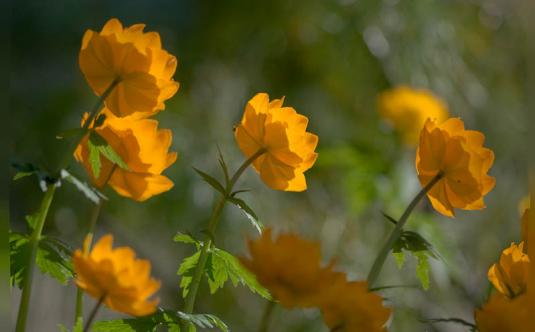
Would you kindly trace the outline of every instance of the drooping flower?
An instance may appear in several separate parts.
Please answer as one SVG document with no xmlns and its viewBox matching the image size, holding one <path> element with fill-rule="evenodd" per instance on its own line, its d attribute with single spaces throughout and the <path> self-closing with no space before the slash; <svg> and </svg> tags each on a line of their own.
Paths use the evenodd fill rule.
<svg viewBox="0 0 535 332">
<path fill-rule="evenodd" d="M 499 262 L 491 266 L 488 272 L 488 278 L 497 290 L 501 293 L 511 298 L 513 298 L 525 292 L 527 284 L 528 278 L 530 260 L 527 254 L 524 253 L 523 242 L 518 245 L 512 243 L 510 247 L 504 250 L 501 255 Z"/>
<path fill-rule="evenodd" d="M 100 239 L 89 253 L 85 254 L 80 248 L 74 252 L 73 262 L 77 286 L 94 298 L 101 301 L 113 310 L 136 316 L 143 316 L 155 312 L 159 299 L 149 299 L 160 287 L 160 282 L 150 277 L 151 264 L 148 260 L 137 259 L 134 251 L 128 247 L 112 248 L 113 235 L 106 235 Z M 85 242 L 84 247 L 89 246 Z M 88 236 L 86 242 L 90 240 Z"/>
<path fill-rule="evenodd" d="M 301 191 L 306 190 L 307 186 L 304 172 L 312 167 L 316 160 L 318 154 L 314 152 L 318 142 L 318 137 L 306 131 L 308 118 L 299 114 L 291 107 L 282 107 L 284 99 L 276 99 L 270 102 L 267 93 L 259 93 L 248 102 L 242 119 L 235 131 L 235 137 L 242 152 L 249 158 L 262 149 L 266 151 L 256 159 L 253 164 L 254 169 L 259 173 L 262 180 L 272 189 L 288 191 Z"/>
<path fill-rule="evenodd" d="M 113 18 L 106 23 L 100 33 L 88 29 L 83 37 L 79 58 L 79 65 L 88 83 L 96 94 L 100 97 L 115 81 L 117 84 L 105 100 L 105 104 L 114 115 L 121 117 L 133 114 L 139 117 L 147 117 L 165 108 L 164 101 L 170 98 L 178 91 L 179 84 L 172 79 L 177 65 L 177 59 L 162 48 L 160 37 L 157 32 L 143 33 L 144 24 L 137 24 L 124 28 L 118 19 Z"/>
<path fill-rule="evenodd" d="M 483 307 L 475 311 L 475 318 L 478 331 L 483 332 L 530 332 L 535 331 L 535 319 L 533 319 L 535 312 L 533 305 L 535 302 L 526 295 L 516 297 L 512 299 L 500 293 L 494 293 Z"/>
<path fill-rule="evenodd" d="M 273 241 L 271 229 L 266 229 L 260 238 L 247 242 L 251 258 L 241 258 L 242 264 L 254 274 L 262 285 L 269 290 L 272 296 L 287 308 L 296 307 L 316 307 L 321 302 L 322 294 L 334 281 L 344 276 L 340 273 L 335 272 L 329 267 L 321 267 L 321 259 L 320 248 L 318 243 L 305 240 L 293 234 L 281 234 Z"/>
<path fill-rule="evenodd" d="M 89 136 L 85 137 L 75 151 L 75 157 L 77 161 L 81 162 L 97 187 L 108 184 L 120 195 L 131 198 L 137 201 L 143 201 L 153 196 L 169 190 L 173 187 L 173 182 L 161 173 L 176 161 L 177 156 L 176 152 L 168 152 L 172 139 L 172 132 L 167 129 L 158 129 L 158 121 L 150 119 L 136 119 L 131 117 L 121 118 L 115 117 L 105 108 L 102 112 L 106 117 L 102 125 L 94 129 L 113 149 L 127 165 L 129 169 L 124 169 L 115 165 L 103 155 L 99 156 L 101 164 L 100 174 L 96 177 L 93 173 L 90 161 L 88 142 Z"/>
<path fill-rule="evenodd" d="M 378 98 L 378 110 L 381 116 L 389 122 L 401 135 L 404 143 L 408 145 L 416 145 L 418 142 L 419 134 L 427 119 L 431 119 L 440 123 L 446 120 L 448 116 L 448 112 L 446 104 L 439 98 L 429 91 L 424 89 L 416 89 L 406 86 L 400 86 L 386 91 L 380 94 Z"/>
<path fill-rule="evenodd" d="M 435 209 L 440 213 L 446 216 L 454 216 L 454 208 L 469 210 L 483 209 L 485 206 L 483 198 L 495 186 L 495 179 L 487 174 L 494 161 L 494 153 L 490 149 L 483 147 L 484 135 L 477 131 L 465 130 L 463 122 L 456 118 L 451 118 L 440 124 L 428 119 L 421 132 L 420 142 L 416 155 L 416 167 L 421 185 L 425 186 L 440 173 L 442 178 L 431 188 L 427 195 Z"/>
<path fill-rule="evenodd" d="M 321 306 L 321 311 L 325 322 L 331 331 L 350 332 L 364 331 L 371 332 L 375 332 L 386 331 L 385 325 L 391 314 L 391 309 L 384 307 L 382 297 L 368 290 L 368 286 L 366 282 L 348 282 L 344 279 L 340 279 L 331 286 L 330 290 L 326 295 Z"/>
</svg>

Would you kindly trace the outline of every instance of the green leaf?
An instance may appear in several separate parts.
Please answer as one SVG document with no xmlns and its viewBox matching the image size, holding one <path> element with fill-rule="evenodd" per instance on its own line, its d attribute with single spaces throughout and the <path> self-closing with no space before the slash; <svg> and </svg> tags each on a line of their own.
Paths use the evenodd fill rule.
<svg viewBox="0 0 535 332">
<path fill-rule="evenodd" d="M 103 200 L 107 200 L 107 197 L 95 188 L 85 182 L 83 182 L 68 172 L 67 170 L 63 169 L 60 174 L 61 174 L 61 178 L 72 184 L 90 200 L 95 204 L 99 204 Z"/>
<path fill-rule="evenodd" d="M 226 195 L 226 191 L 224 187 L 213 177 L 206 173 L 194 167 L 193 168 L 203 179 L 206 182 L 216 190 L 225 196 Z"/>
<path fill-rule="evenodd" d="M 246 202 L 241 199 L 234 197 L 229 197 L 228 200 L 229 201 L 238 207 L 246 216 L 252 224 L 261 235 L 262 232 L 264 227 L 262 223 L 258 220 L 258 218 L 256 214 L 246 203 Z"/>
<path fill-rule="evenodd" d="M 100 153 L 98 148 L 93 142 L 90 138 L 88 141 L 89 159 L 89 161 L 93 175 L 95 178 L 99 178 L 100 174 L 101 166 Z"/>
<path fill-rule="evenodd" d="M 71 260 L 72 254 L 72 250 L 66 245 L 57 239 L 53 239 L 48 237 L 44 237 L 39 241 L 39 245 L 36 257 L 36 264 L 43 273 L 49 275 L 63 284 L 66 285 L 70 279 L 74 278 L 74 274 Z"/>
<path fill-rule="evenodd" d="M 234 286 L 241 284 L 246 286 L 254 293 L 258 294 L 266 299 L 271 299 L 269 292 L 263 287 L 259 283 L 253 273 L 248 270 L 240 263 L 238 259 L 231 254 L 221 249 L 213 248 L 211 252 L 212 256 L 212 272 L 214 277 L 213 284 L 210 285 L 210 288 L 216 290 L 221 287 L 230 278 Z"/>
<path fill-rule="evenodd" d="M 92 131 L 88 140 L 89 145 L 93 145 L 98 151 L 100 153 L 105 156 L 108 160 L 117 165 L 123 169 L 128 170 L 128 166 L 122 159 L 108 143 L 105 139 L 96 132 Z M 90 150 L 90 160 L 91 158 L 91 148 Z"/>
<path fill-rule="evenodd" d="M 185 299 L 189 291 L 189 287 L 191 283 L 194 272 L 199 260 L 200 255 L 200 251 L 197 251 L 191 256 L 185 258 L 180 265 L 177 274 L 181 276 L 180 287 L 182 290 L 182 295 Z"/>
<path fill-rule="evenodd" d="M 18 172 L 14 175 L 13 180 L 16 181 L 22 178 L 33 175 L 36 172 Z"/>
<path fill-rule="evenodd" d="M 190 235 L 185 233 L 178 232 L 174 237 L 173 240 L 174 242 L 178 242 L 188 244 L 194 244 L 197 246 L 199 246 L 199 242 Z"/>
<path fill-rule="evenodd" d="M 394 257 L 397 265 L 398 267 L 398 269 L 401 269 L 403 267 L 405 259 L 405 254 L 401 251 L 397 252 L 393 252 Z"/>
<path fill-rule="evenodd" d="M 24 234 L 10 232 L 9 236 L 10 258 L 10 284 L 13 288 L 15 285 L 21 289 L 24 285 L 24 278 L 25 272 L 30 256 L 29 240 L 28 236 Z"/>
<path fill-rule="evenodd" d="M 102 321 L 97 321 L 93 326 L 92 331 L 95 332 L 144 332 L 155 331 L 156 327 L 162 323 L 155 319 L 151 316 L 147 317 L 136 318 L 126 319 L 121 319 Z"/>
<path fill-rule="evenodd" d="M 27 225 L 30 231 L 33 231 L 35 228 L 40 213 L 38 212 L 35 213 L 31 215 L 26 215 L 25 218 Z"/>
<path fill-rule="evenodd" d="M 72 330 L 72 332 L 83 332 L 83 324 L 81 316 L 77 321 L 75 325 Z M 60 332 L 69 332 L 69 330 L 62 324 L 58 324 L 58 329 L 59 327 Z"/>
<path fill-rule="evenodd" d="M 181 312 L 177 312 L 177 314 L 180 318 L 197 326 L 201 328 L 217 328 L 224 332 L 228 332 L 230 331 L 228 327 L 221 319 L 214 315 L 210 314 L 188 314 Z"/>
<path fill-rule="evenodd" d="M 223 172 L 225 181 L 225 184 L 228 186 L 230 179 L 227 166 L 219 146 L 217 146 L 218 152 L 219 157 L 218 160 Z"/>
<path fill-rule="evenodd" d="M 413 253 L 417 258 L 418 261 L 416 269 L 416 274 L 422 286 L 425 290 L 428 290 L 430 281 L 429 280 L 429 265 L 428 260 L 427 251 L 420 251 L 418 252 L 413 252 Z"/>
</svg>

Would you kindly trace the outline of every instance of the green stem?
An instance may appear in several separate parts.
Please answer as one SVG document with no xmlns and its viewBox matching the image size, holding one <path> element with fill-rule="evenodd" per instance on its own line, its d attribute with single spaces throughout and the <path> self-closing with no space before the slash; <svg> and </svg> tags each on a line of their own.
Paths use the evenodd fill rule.
<svg viewBox="0 0 535 332">
<path fill-rule="evenodd" d="M 188 314 L 193 313 L 196 298 L 198 290 L 203 274 L 206 262 L 208 258 L 208 251 L 212 244 L 212 239 L 215 233 L 219 220 L 222 211 L 228 198 L 231 194 L 235 184 L 244 171 L 261 155 L 267 151 L 263 148 L 261 148 L 244 162 L 233 175 L 227 186 L 225 195 L 221 197 L 215 206 L 209 221 L 206 238 L 203 242 L 198 262 L 195 269 L 186 299 L 185 298 L 184 312 Z M 188 331 L 190 323 L 182 321 L 181 330 Z"/>
<path fill-rule="evenodd" d="M 98 301 L 97 303 L 91 312 L 89 317 L 84 327 L 83 332 L 88 332 L 94 319 L 95 318 L 97 313 L 104 301 L 105 297 L 105 295 L 103 295 Z"/>
<path fill-rule="evenodd" d="M 35 265 L 35 261 L 41 235 L 48 212 L 56 190 L 56 183 L 48 186 L 40 207 L 39 216 L 34 230 L 29 240 L 30 255 L 27 264 L 22 286 L 22 292 L 16 326 L 16 332 L 23 332 L 25 331 L 30 302 L 33 276 Z"/>
<path fill-rule="evenodd" d="M 372 287 L 376 280 L 393 245 L 400 235 L 401 235 L 402 229 L 406 223 L 410 215 L 414 209 L 421 200 L 438 181 L 443 177 L 443 173 L 439 172 L 414 198 L 407 207 L 389 237 L 387 241 L 376 258 L 368 275 L 367 282 L 368 280 L 368 287 Z"/>
<path fill-rule="evenodd" d="M 116 86 L 120 83 L 120 79 L 115 79 L 105 91 L 101 95 L 92 109 L 87 120 L 83 124 L 81 133 L 75 137 L 77 139 L 72 140 L 67 151 L 61 160 L 60 169 L 67 167 L 70 159 L 77 147 L 85 136 L 89 130 L 89 128 L 93 122 L 93 121 L 100 112 L 104 103 L 105 99 L 109 96 Z"/>
<path fill-rule="evenodd" d="M 266 304 L 261 320 L 259 327 L 258 332 L 268 332 L 269 323 L 271 318 L 272 313 L 275 306 L 275 302 L 269 300 Z"/>
<path fill-rule="evenodd" d="M 94 206 L 91 216 L 88 233 L 87 234 L 91 239 L 88 244 L 87 248 L 83 247 L 84 254 L 89 252 L 91 248 L 93 238 L 94 230 L 104 202 L 105 201 L 101 200 Z M 83 317 L 83 291 L 79 288 L 77 288 L 76 299 L 75 313 L 75 317 L 74 322 L 76 323 L 79 318 Z"/>
</svg>

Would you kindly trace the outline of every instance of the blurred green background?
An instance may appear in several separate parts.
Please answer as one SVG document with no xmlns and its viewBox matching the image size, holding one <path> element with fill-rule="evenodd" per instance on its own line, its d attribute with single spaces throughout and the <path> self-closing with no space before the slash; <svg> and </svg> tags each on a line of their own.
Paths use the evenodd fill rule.
<svg viewBox="0 0 535 332">
<path fill-rule="evenodd" d="M 13 161 L 30 162 L 53 170 L 66 144 L 54 137 L 63 130 L 78 126 L 81 115 L 97 101 L 78 68 L 77 59 L 82 35 L 86 29 L 99 30 L 108 19 L 116 16 L 126 25 L 147 23 L 147 30 L 160 32 L 164 47 L 179 58 L 175 79 L 181 83 L 181 89 L 158 116 L 161 127 L 173 129 L 173 148 L 180 158 L 166 173 L 175 183 L 173 190 L 139 204 L 105 190 L 110 198 L 98 223 L 98 235 L 113 232 L 117 244 L 132 246 L 140 256 L 153 261 L 153 274 L 164 282 L 159 294 L 165 307 L 182 308 L 176 271 L 181 260 L 192 253 L 192 248 L 171 242 L 176 231 L 190 232 L 200 237 L 216 194 L 193 172 L 192 165 L 218 176 L 217 145 L 233 170 L 244 160 L 234 140 L 232 128 L 240 119 L 247 100 L 258 92 L 268 92 L 272 98 L 286 96 L 287 103 L 309 118 L 309 130 L 320 137 L 317 164 L 306 174 L 309 188 L 304 194 L 270 191 L 250 169 L 239 185 L 253 190 L 244 196 L 263 222 L 278 231 L 294 231 L 322 243 L 325 262 L 337 256 L 339 269 L 347 271 L 352 279 L 364 279 L 391 226 L 381 215 L 381 210 L 397 217 L 419 188 L 414 167 L 414 150 L 404 147 L 395 133 L 377 116 L 376 97 L 381 90 L 401 84 L 430 89 L 447 101 L 452 116 L 461 116 L 468 128 L 484 132 L 487 138 L 486 145 L 495 151 L 496 161 L 490 173 L 497 178 L 497 187 L 486 197 L 487 210 L 458 213 L 455 219 L 442 218 L 424 203 L 410 221 L 408 229 L 416 230 L 433 243 L 444 260 L 431 260 L 431 287 L 427 292 L 418 287 L 395 288 L 381 292 L 395 309 L 390 331 L 464 331 L 463 326 L 421 323 L 425 318 L 458 317 L 471 322 L 473 309 L 485 300 L 489 287 L 486 276 L 487 268 L 510 242 L 519 240 L 518 201 L 527 193 L 526 164 L 528 117 L 526 30 L 521 13 L 530 8 L 527 3 L 492 0 L 452 1 L 411 0 L 207 1 L 20 1 L 13 5 L 11 21 L 10 117 Z M 256 331 L 265 302 L 245 288 L 228 286 L 211 297 L 204 283 L 197 304 L 197 311 L 217 314 L 235 331 Z M 72 324 L 75 286 L 64 287 L 44 275 L 37 277 L 34 287 L 28 331 L 56 331 L 57 323 Z M 70 185 L 63 185 L 57 194 L 44 233 L 54 235 L 79 248 L 88 225 L 92 204 Z M 256 235 L 254 229 L 236 207 L 227 206 L 217 232 L 217 245 L 236 255 L 245 255 L 245 238 Z M 24 216 L 36 210 L 43 195 L 33 177 L 10 183 L 10 216 L 12 229 L 24 230 Z M 275 309 L 270 331 L 327 331 L 318 311 Z M 390 257 L 380 278 L 380 285 L 418 285 L 412 257 L 400 271 Z M 72 172 L 87 180 L 83 168 L 73 162 Z M 18 307 L 19 290 L 12 290 L 12 308 Z M 100 318 L 118 316 L 102 310 Z"/>
</svg>

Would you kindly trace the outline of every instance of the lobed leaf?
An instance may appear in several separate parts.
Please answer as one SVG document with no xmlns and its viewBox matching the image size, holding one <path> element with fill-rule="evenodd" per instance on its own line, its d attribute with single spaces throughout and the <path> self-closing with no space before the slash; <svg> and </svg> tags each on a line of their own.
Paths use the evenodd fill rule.
<svg viewBox="0 0 535 332">
<path fill-rule="evenodd" d="M 177 274 L 181 276 L 180 287 L 182 290 L 182 295 L 184 299 L 189 292 L 189 288 L 192 281 L 193 276 L 195 268 L 198 263 L 200 255 L 200 251 L 197 251 L 191 256 L 185 258 L 180 265 Z"/>
<path fill-rule="evenodd" d="M 417 252 L 412 253 L 416 256 L 418 261 L 416 269 L 416 274 L 424 290 L 428 290 L 430 281 L 429 280 L 429 265 L 428 260 L 427 251 L 421 251 Z"/>
<path fill-rule="evenodd" d="M 123 169 L 128 170 L 128 166 L 109 144 L 105 139 L 96 132 L 92 130 L 88 141 L 88 145 L 93 146 L 100 153 L 110 161 Z M 91 158 L 91 147 L 90 149 L 90 160 Z"/>
<path fill-rule="evenodd" d="M 98 321 L 94 323 L 92 330 L 94 332 L 144 332 L 155 331 L 157 327 L 161 322 L 155 319 L 151 316 L 147 317 L 133 318 L 125 319 L 121 319 L 102 321 Z"/>
<path fill-rule="evenodd" d="M 61 283 L 65 285 L 74 277 L 74 273 L 71 259 L 72 255 L 72 250 L 65 244 L 59 240 L 45 237 L 39 241 L 39 245 L 36 257 L 36 265 L 38 266 L 42 273 L 49 275 Z"/>
<path fill-rule="evenodd" d="M 29 239 L 27 235 L 19 233 L 10 232 L 9 237 L 10 259 L 10 283 L 11 287 L 16 286 L 20 289 L 22 289 L 24 282 L 24 278 L 25 272 L 30 256 Z"/>
<path fill-rule="evenodd" d="M 228 332 L 230 331 L 228 327 L 221 319 L 214 315 L 210 314 L 189 314 L 178 311 L 177 314 L 179 318 L 183 320 L 191 323 L 201 328 L 217 328 L 223 332 Z"/>
</svg>

